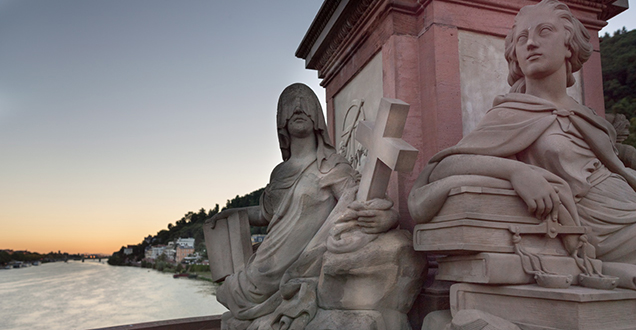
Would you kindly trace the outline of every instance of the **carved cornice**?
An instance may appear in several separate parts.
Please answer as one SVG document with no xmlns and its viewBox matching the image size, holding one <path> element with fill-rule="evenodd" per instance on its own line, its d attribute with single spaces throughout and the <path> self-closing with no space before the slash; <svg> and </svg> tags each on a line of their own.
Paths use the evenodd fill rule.
<svg viewBox="0 0 636 330">
<path fill-rule="evenodd" d="M 348 16 L 341 23 L 337 28 L 332 31 L 331 36 L 332 34 L 331 40 L 324 51 L 324 55 L 320 56 L 315 63 L 315 68 L 322 68 L 342 44 L 342 41 L 348 37 L 356 25 L 361 23 L 361 17 L 365 14 L 367 10 L 375 0 L 360 0 L 355 2 L 355 6 L 345 11 L 348 12 Z"/>
<path fill-rule="evenodd" d="M 603 11 L 598 18 L 606 21 L 615 16 L 621 13 L 629 8 L 628 0 L 604 0 L 603 2 L 604 8 L 603 6 Z"/>
<path fill-rule="evenodd" d="M 325 0 L 322 5 L 305 35 L 295 54 L 296 57 L 305 59 L 318 38 L 325 28 L 327 24 L 341 2 L 341 0 Z"/>
<path fill-rule="evenodd" d="M 320 70 L 325 67 L 342 46 L 347 43 L 359 27 L 367 23 L 372 13 L 379 7 L 384 5 L 383 9 L 404 13 L 416 14 L 422 9 L 424 0 L 326 0 L 311 25 L 296 52 L 295 56 L 306 60 L 306 68 Z"/>
<path fill-rule="evenodd" d="M 320 70 L 331 57 L 355 27 L 362 23 L 361 17 L 365 14 L 372 4 L 382 0 L 326 0 L 303 40 L 296 53 L 297 57 L 305 59 L 307 68 Z M 334 14 L 338 14 L 337 18 Z"/>
<path fill-rule="evenodd" d="M 413 15 L 418 15 L 426 7 L 435 1 L 458 2 L 469 6 L 486 8 L 503 12 L 514 13 L 522 6 L 523 1 L 494 0 L 325 0 L 295 53 L 296 57 L 304 59 L 306 68 L 319 71 L 319 77 L 324 78 L 324 68 L 330 71 L 334 68 L 327 68 L 338 64 L 333 62 L 342 52 L 351 53 L 358 43 L 366 37 L 357 35 L 363 25 L 369 24 L 370 19 L 378 20 L 390 11 Z M 603 27 L 602 20 L 606 20 L 620 13 L 628 8 L 628 0 L 560 0 L 574 8 L 595 12 L 599 20 L 587 19 L 582 20 L 584 24 L 595 27 Z"/>
</svg>

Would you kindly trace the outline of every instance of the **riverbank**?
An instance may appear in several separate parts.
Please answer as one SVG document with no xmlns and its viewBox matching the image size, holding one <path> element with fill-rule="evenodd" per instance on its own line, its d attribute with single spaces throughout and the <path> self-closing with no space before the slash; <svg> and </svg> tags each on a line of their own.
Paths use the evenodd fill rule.
<svg viewBox="0 0 636 330">
<path fill-rule="evenodd" d="M 137 267 L 145 269 L 152 269 L 163 273 L 170 274 L 187 274 L 196 275 L 196 279 L 211 282 L 216 286 L 220 285 L 212 280 L 211 276 L 211 272 L 208 265 L 203 264 L 185 265 L 185 266 L 180 264 L 176 266 L 170 263 L 165 263 L 161 264 L 142 261 L 142 262 L 121 266 L 114 266 L 117 267 Z"/>
</svg>

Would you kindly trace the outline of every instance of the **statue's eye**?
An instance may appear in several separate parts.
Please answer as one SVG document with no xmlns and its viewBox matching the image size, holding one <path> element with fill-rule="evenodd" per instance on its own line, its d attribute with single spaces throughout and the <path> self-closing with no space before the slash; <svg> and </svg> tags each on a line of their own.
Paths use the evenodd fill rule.
<svg viewBox="0 0 636 330">
<path fill-rule="evenodd" d="M 517 39 L 517 42 L 523 44 L 527 41 L 527 37 L 524 33 L 524 35 L 520 35 Z"/>
<path fill-rule="evenodd" d="M 550 27 L 543 27 L 542 29 L 541 27 L 540 34 L 541 36 L 545 36 L 551 32 L 552 32 L 552 28 Z"/>
</svg>

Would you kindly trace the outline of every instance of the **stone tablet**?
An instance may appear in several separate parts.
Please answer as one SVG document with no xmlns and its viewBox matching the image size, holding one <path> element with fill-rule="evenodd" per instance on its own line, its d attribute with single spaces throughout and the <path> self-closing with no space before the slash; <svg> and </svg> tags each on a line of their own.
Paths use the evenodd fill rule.
<svg viewBox="0 0 636 330">
<path fill-rule="evenodd" d="M 252 253 L 250 234 L 250 227 L 247 214 L 246 212 L 238 212 L 231 215 L 229 218 L 218 220 L 214 228 L 207 224 L 204 227 L 204 233 L 211 273 L 211 277 L 215 282 L 224 280 L 228 276 L 244 268 Z"/>
</svg>

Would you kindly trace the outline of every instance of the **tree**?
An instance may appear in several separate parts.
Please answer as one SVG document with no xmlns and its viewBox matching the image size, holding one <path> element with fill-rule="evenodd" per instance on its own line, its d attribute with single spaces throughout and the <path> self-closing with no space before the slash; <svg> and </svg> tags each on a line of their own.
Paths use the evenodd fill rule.
<svg viewBox="0 0 636 330">
<path fill-rule="evenodd" d="M 169 223 L 166 229 L 160 230 L 154 237 L 150 236 L 145 238 L 140 244 L 133 246 L 133 258 L 139 260 L 143 259 L 146 246 L 153 244 L 166 244 L 179 238 L 194 238 L 196 250 L 201 251 L 205 250 L 205 245 L 203 231 L 203 226 L 206 220 L 219 213 L 219 204 L 215 204 L 215 207 L 207 211 L 202 207 L 197 213 L 190 211 L 185 213 L 183 217 L 175 222 L 175 224 Z M 258 205 L 264 189 L 264 187 L 243 196 L 236 196 L 233 200 L 228 200 L 226 205 L 223 209 L 252 206 Z M 111 264 L 124 264 L 128 261 L 123 254 L 123 246 L 121 251 L 113 253 Z M 252 227 L 252 234 L 265 233 L 265 227 Z M 163 261 L 161 269 L 165 266 Z"/>
<path fill-rule="evenodd" d="M 8 252 L 4 251 L 0 251 L 0 264 L 5 264 L 11 261 L 12 259 Z"/>
<path fill-rule="evenodd" d="M 257 190 L 243 196 L 236 196 L 233 200 L 228 200 L 223 210 L 233 208 L 253 206 L 259 205 L 260 198 L 265 188 L 262 188 Z"/>
<path fill-rule="evenodd" d="M 623 114 L 631 121 L 630 132 L 636 132 L 636 121 L 632 120 L 636 115 L 636 29 L 628 32 L 623 26 L 623 29 L 616 31 L 612 37 L 607 34 L 601 38 L 600 48 L 601 52 L 603 82 L 606 112 Z M 631 136 L 625 143 L 635 145 L 636 139 Z"/>
</svg>

